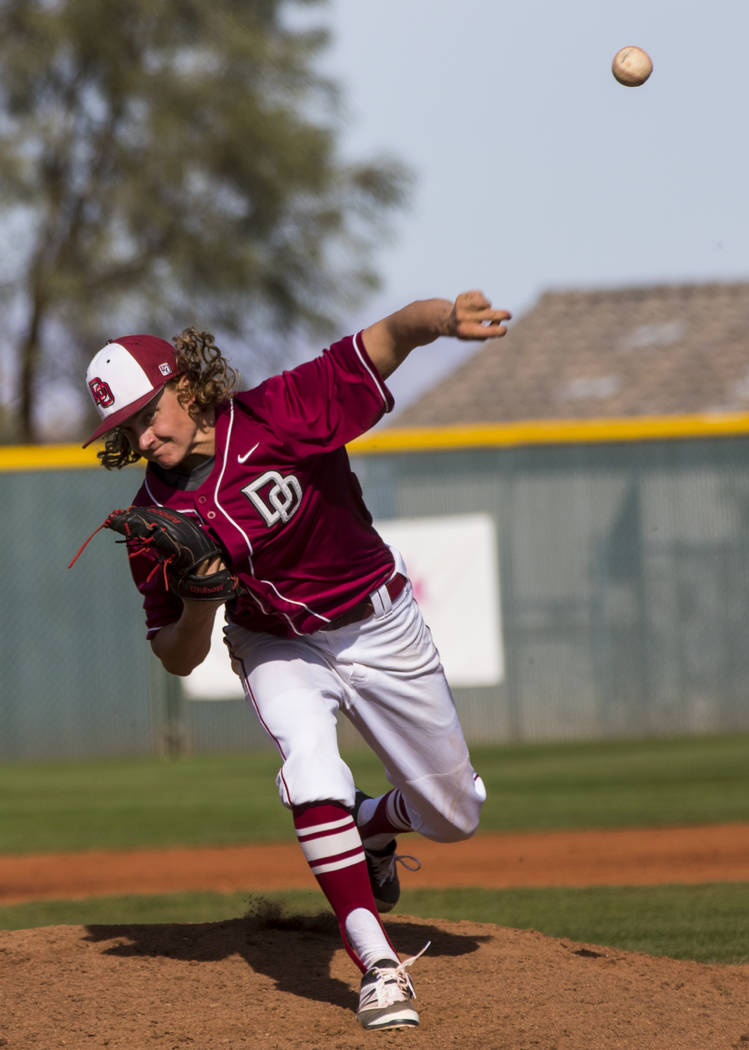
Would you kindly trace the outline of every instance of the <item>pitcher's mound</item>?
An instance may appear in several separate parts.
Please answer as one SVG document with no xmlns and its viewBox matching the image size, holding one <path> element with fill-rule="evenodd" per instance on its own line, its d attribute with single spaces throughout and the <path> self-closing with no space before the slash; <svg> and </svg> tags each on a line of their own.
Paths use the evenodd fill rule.
<svg viewBox="0 0 749 1050">
<path fill-rule="evenodd" d="M 333 916 L 282 917 L 272 906 L 261 906 L 248 918 L 201 924 L 51 927 L 0 934 L 1 987 L 0 1046 L 13 1050 L 222 1050 L 350 1050 L 397 1044 L 445 1050 L 749 1050 L 749 966 L 724 966 L 682 962 L 549 938 L 537 933 L 468 922 L 455 923 L 398 916 L 386 921 L 387 930 L 402 957 L 416 954 L 428 940 L 432 946 L 412 967 L 421 1027 L 389 1033 L 364 1033 L 354 1020 L 360 976 L 343 950 Z"/>
</svg>

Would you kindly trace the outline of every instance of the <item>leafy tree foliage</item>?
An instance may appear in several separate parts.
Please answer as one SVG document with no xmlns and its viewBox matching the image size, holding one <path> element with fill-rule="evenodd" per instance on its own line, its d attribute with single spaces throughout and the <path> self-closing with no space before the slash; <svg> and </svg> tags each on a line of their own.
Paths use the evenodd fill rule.
<svg viewBox="0 0 749 1050">
<path fill-rule="evenodd" d="M 17 370 L 14 436 L 25 442 L 36 439 L 37 404 L 46 386 L 80 378 L 82 365 L 105 340 L 127 332 L 152 330 L 168 336 L 192 323 L 253 348 L 254 356 L 238 361 L 246 379 L 255 360 L 277 368 L 297 336 L 331 332 L 341 310 L 378 282 L 371 266 L 372 250 L 384 233 L 383 221 L 403 199 L 409 177 L 400 164 L 384 159 L 345 164 L 337 150 L 341 116 L 338 90 L 318 70 L 329 36 L 302 9 L 320 4 L 313 0 L 0 0 L 0 208 L 6 243 L 0 278 L 5 299 L 4 351 Z"/>
</svg>

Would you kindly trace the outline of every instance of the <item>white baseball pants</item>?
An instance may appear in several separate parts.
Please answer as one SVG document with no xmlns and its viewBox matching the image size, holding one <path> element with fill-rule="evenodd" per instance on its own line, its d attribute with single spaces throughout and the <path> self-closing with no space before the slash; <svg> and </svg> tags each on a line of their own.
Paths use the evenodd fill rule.
<svg viewBox="0 0 749 1050">
<path fill-rule="evenodd" d="M 339 753 L 336 728 L 339 711 L 347 717 L 382 761 L 388 781 L 403 793 L 414 830 L 435 841 L 448 842 L 467 838 L 476 830 L 485 794 L 483 784 L 473 769 L 452 696 L 428 628 L 408 584 L 394 602 L 374 602 L 381 611 L 360 623 L 289 640 L 227 624 L 224 631 L 234 670 L 242 680 L 246 697 L 284 761 L 276 779 L 281 800 L 287 808 L 332 799 L 351 809 L 354 803 L 354 777 Z"/>
</svg>

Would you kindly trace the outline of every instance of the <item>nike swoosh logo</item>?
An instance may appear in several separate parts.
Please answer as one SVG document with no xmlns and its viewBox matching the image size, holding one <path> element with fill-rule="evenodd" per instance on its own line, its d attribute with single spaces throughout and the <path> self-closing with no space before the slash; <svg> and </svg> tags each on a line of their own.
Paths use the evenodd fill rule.
<svg viewBox="0 0 749 1050">
<path fill-rule="evenodd" d="M 249 451 L 242 455 L 237 455 L 237 462 L 241 464 L 245 463 L 256 449 L 260 445 L 258 441 Z"/>
</svg>

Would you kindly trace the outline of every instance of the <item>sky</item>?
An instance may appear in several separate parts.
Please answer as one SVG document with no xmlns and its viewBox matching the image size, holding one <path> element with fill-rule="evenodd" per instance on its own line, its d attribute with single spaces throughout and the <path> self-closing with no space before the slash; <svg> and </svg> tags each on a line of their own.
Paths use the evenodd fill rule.
<svg viewBox="0 0 749 1050">
<path fill-rule="evenodd" d="M 749 279 L 749 134 L 746 120 L 748 0 L 565 0 L 518 0 L 513 4 L 489 0 L 330 0 L 323 16 L 334 37 L 322 68 L 341 85 L 345 106 L 344 153 L 353 156 L 394 155 L 411 167 L 415 180 L 408 209 L 395 218 L 391 239 L 376 257 L 384 288 L 363 305 L 351 328 L 363 326 L 417 298 L 455 295 L 470 288 L 481 288 L 491 300 L 521 318 L 545 290 Z M 400 411 L 477 349 L 473 345 L 442 340 L 413 353 L 389 381 Z M 642 46 L 652 57 L 655 71 L 641 88 L 621 87 L 611 75 L 611 59 L 620 46 Z"/>
</svg>

